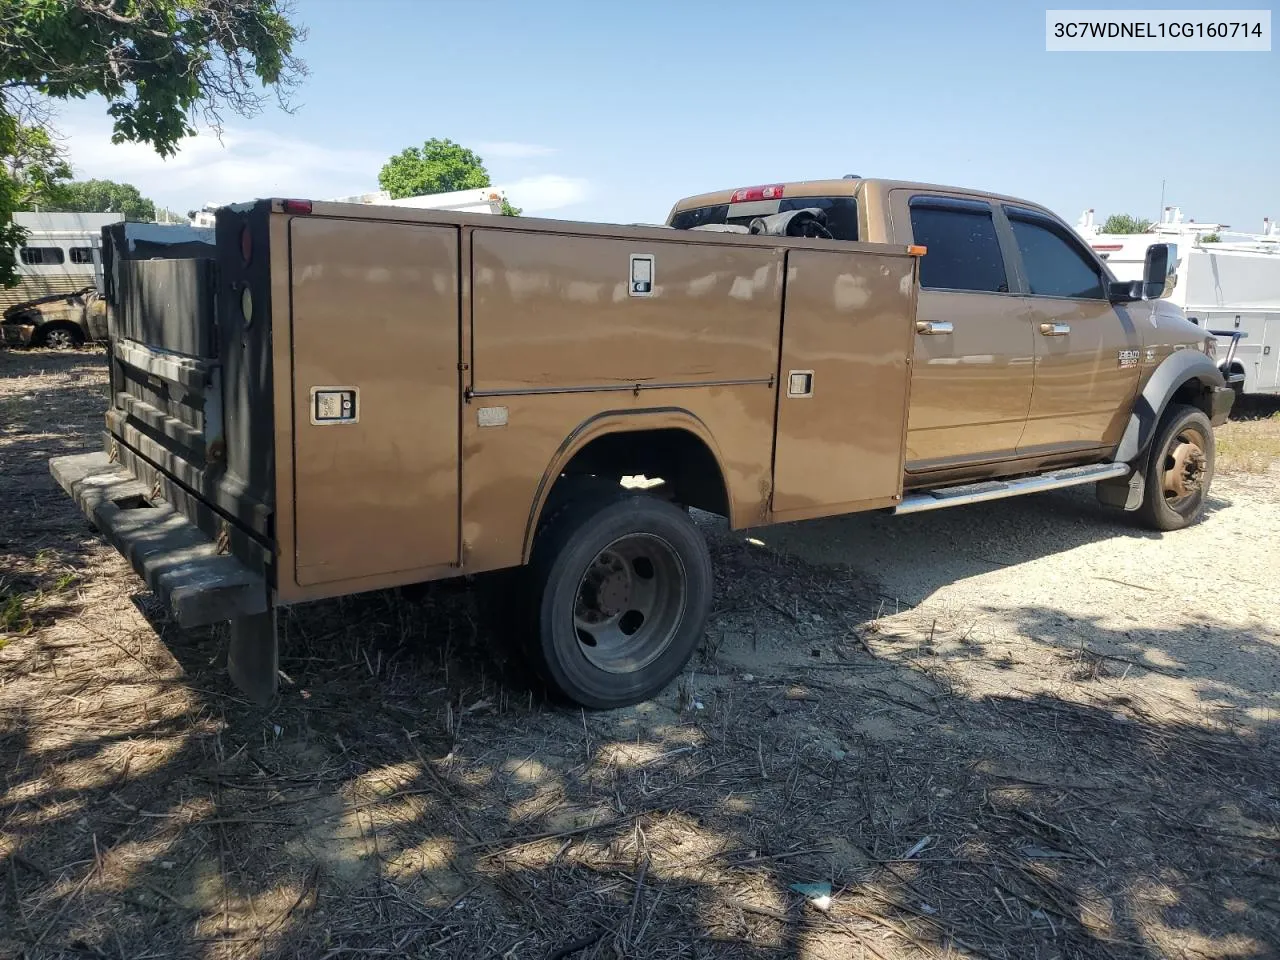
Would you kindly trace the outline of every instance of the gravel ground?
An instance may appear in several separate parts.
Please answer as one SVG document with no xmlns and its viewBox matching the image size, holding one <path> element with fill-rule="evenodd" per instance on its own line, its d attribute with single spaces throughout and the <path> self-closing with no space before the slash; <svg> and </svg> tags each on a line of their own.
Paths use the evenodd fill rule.
<svg viewBox="0 0 1280 960">
<path fill-rule="evenodd" d="M 905 518 L 858 516 L 734 534 L 704 517 L 718 571 L 715 613 L 693 668 L 650 704 L 595 716 L 547 705 L 491 626 L 471 584 L 451 583 L 300 606 L 284 616 L 283 693 L 268 711 L 246 705 L 226 680 L 219 631 L 178 631 L 116 554 L 101 544 L 46 474 L 49 455 L 98 446 L 105 382 L 101 352 L 35 353 L 0 356 L 0 957 L 164 957 L 843 958 L 1262 958 L 1280 955 L 1280 745 L 1276 732 L 1280 629 L 1280 495 L 1268 452 L 1276 432 L 1274 404 L 1224 431 L 1248 472 L 1220 476 L 1204 523 L 1164 537 L 1142 531 L 1075 490 Z"/>
</svg>

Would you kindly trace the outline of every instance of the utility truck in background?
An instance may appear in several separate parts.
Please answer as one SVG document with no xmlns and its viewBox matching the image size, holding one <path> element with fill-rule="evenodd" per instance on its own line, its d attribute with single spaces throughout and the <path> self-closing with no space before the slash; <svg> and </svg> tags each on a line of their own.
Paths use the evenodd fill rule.
<svg viewBox="0 0 1280 960">
<path fill-rule="evenodd" d="M 1214 425 L 1226 419 L 1233 397 L 1212 356 L 1213 338 L 1166 302 L 1177 251 L 1162 243 L 1148 248 L 1141 279 L 1121 281 L 1060 219 L 1032 203 L 974 191 L 902 182 L 850 178 L 725 190 L 680 201 L 660 228 L 510 218 L 394 205 L 267 199 L 219 209 L 212 255 L 152 260 L 107 234 L 111 395 L 102 452 L 54 458 L 51 472 L 92 522 L 129 559 L 182 627 L 230 620 L 229 672 L 251 698 L 270 700 L 278 673 L 278 606 L 485 571 L 518 570 L 518 588 L 509 600 L 528 659 L 555 692 L 586 707 L 609 708 L 649 698 L 677 675 L 703 637 L 713 585 L 709 551 L 689 507 L 725 516 L 733 529 L 871 510 L 907 514 L 1086 483 L 1155 530 L 1172 531 L 1199 519 L 1214 471 Z"/>
<path fill-rule="evenodd" d="M 1076 229 L 1119 279 L 1134 279 L 1141 274 L 1147 248 L 1156 243 L 1175 243 L 1179 250 L 1176 283 L 1168 300 L 1182 309 L 1189 320 L 1216 333 L 1223 344 L 1218 360 L 1229 382 L 1241 394 L 1280 394 L 1280 224 L 1264 217 L 1260 234 L 1233 231 L 1225 224 L 1184 221 L 1181 210 L 1170 206 L 1148 232 L 1137 234 L 1103 234 L 1097 229 L 1091 209 L 1083 212 Z"/>
</svg>

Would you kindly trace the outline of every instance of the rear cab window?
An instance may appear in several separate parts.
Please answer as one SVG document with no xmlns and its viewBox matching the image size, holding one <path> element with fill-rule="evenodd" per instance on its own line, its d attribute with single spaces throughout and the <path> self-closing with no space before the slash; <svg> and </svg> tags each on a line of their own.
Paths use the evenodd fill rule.
<svg viewBox="0 0 1280 960">
<path fill-rule="evenodd" d="M 927 248 L 920 267 L 920 283 L 922 288 L 948 291 L 1006 293 L 1011 289 L 990 203 L 975 200 L 917 195 L 911 198 L 909 205 L 913 242 Z"/>
<path fill-rule="evenodd" d="M 835 240 L 854 241 L 859 240 L 857 200 L 851 196 L 818 196 L 814 197 L 785 197 L 775 200 L 752 200 L 741 203 L 727 203 L 691 208 L 677 213 L 672 217 L 669 225 L 676 229 L 686 230 L 709 225 L 733 225 L 745 227 L 755 218 L 801 209 L 822 209 L 827 217 L 827 227 Z"/>
</svg>

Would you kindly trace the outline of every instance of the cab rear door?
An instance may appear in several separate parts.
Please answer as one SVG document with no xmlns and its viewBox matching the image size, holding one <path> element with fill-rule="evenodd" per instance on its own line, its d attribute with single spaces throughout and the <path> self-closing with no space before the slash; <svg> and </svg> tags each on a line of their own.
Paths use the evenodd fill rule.
<svg viewBox="0 0 1280 960">
<path fill-rule="evenodd" d="M 927 246 L 921 266 L 907 443 L 907 473 L 918 473 L 1014 457 L 1032 397 L 1034 345 L 1023 304 L 1017 295 L 1009 238 L 992 203 L 983 198 L 897 188 L 890 199 L 896 241 Z"/>
</svg>

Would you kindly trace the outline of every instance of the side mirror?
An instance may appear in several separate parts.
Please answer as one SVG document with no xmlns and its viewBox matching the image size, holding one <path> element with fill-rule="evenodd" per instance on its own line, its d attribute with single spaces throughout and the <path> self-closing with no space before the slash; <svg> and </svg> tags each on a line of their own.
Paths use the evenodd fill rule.
<svg viewBox="0 0 1280 960">
<path fill-rule="evenodd" d="M 1177 244 L 1156 243 L 1147 249 L 1144 267 L 1142 300 L 1166 298 L 1172 292 L 1176 283 L 1177 253 Z"/>
</svg>

